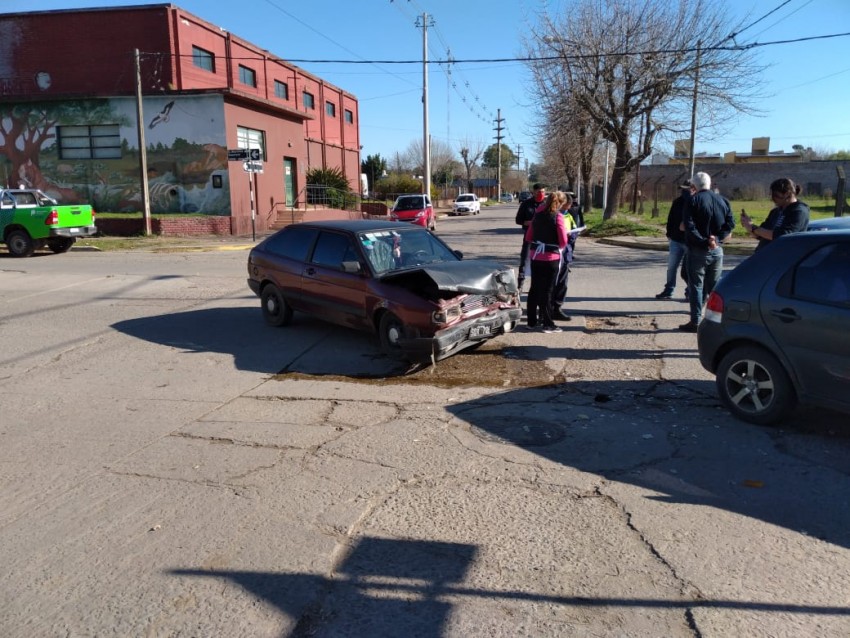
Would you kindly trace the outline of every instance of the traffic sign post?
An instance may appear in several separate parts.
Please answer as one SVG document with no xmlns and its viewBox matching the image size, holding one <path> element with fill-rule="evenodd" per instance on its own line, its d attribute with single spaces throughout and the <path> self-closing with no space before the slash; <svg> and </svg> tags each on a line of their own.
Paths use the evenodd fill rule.
<svg viewBox="0 0 850 638">
<path fill-rule="evenodd" d="M 243 170 L 249 174 L 249 184 L 251 208 L 252 234 L 252 240 L 256 242 L 256 208 L 255 201 L 256 181 L 255 174 L 259 173 L 263 174 L 263 164 L 260 149 L 256 148 L 246 149 L 239 148 L 235 149 L 228 149 L 228 161 L 243 161 Z"/>
</svg>

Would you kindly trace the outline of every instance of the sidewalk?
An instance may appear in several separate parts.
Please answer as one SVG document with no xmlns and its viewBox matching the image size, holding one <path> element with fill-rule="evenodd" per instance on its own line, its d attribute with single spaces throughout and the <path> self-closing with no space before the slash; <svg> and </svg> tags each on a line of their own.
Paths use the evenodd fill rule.
<svg viewBox="0 0 850 638">
<path fill-rule="evenodd" d="M 650 250 L 664 251 L 668 251 L 668 239 L 661 237 L 616 236 L 596 239 L 595 241 L 605 244 Z M 758 243 L 752 240 L 736 238 L 730 238 L 723 245 L 724 253 L 738 255 L 751 255 Z"/>
</svg>

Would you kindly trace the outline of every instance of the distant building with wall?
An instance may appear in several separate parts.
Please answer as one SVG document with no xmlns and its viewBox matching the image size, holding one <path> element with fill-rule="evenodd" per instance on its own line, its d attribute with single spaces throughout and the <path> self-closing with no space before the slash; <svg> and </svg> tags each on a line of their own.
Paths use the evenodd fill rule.
<svg viewBox="0 0 850 638">
<path fill-rule="evenodd" d="M 694 172 L 707 172 L 712 178 L 713 185 L 731 199 L 756 199 L 768 197 L 770 183 L 779 177 L 789 177 L 802 187 L 803 198 L 835 194 L 838 183 L 838 168 L 842 169 L 846 175 L 850 170 L 850 160 L 810 160 L 803 154 L 796 151 L 788 153 L 783 151 L 769 152 L 770 137 L 753 138 L 751 153 L 728 152 L 723 154 L 696 154 Z M 679 185 L 688 177 L 690 140 L 681 140 L 674 143 L 674 157 L 661 155 L 653 156 L 651 163 L 641 165 L 638 188 L 645 202 L 645 207 L 651 208 L 654 200 L 668 203 L 679 194 Z M 635 173 L 630 173 L 620 194 L 623 203 L 631 201 L 635 185 Z"/>
<path fill-rule="evenodd" d="M 67 202 L 85 201 L 105 212 L 138 211 L 142 208 L 139 136 L 137 121 L 135 49 L 139 51 L 139 75 L 151 208 L 153 213 L 199 213 L 230 217 L 230 232 L 243 235 L 252 229 L 250 178 L 241 161 L 228 161 L 228 149 L 259 149 L 264 171 L 256 176 L 254 213 L 257 231 L 272 227 L 278 215 L 304 204 L 305 173 L 312 168 L 339 168 L 354 191 L 359 191 L 360 149 L 358 101 L 353 95 L 170 3 L 141 6 L 0 14 L 0 180 L 7 185 L 37 187 Z"/>
</svg>

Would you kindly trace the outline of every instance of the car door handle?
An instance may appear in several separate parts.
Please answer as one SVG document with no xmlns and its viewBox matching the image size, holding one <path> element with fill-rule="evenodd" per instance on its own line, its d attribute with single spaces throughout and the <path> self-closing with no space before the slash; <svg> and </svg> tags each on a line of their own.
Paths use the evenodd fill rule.
<svg viewBox="0 0 850 638">
<path fill-rule="evenodd" d="M 310 276 L 312 276 L 316 274 L 316 269 L 312 267 L 307 267 L 305 270 L 306 274 Z"/>
<path fill-rule="evenodd" d="M 775 317 L 781 321 L 786 323 L 790 323 L 794 321 L 802 319 L 802 317 L 792 308 L 784 308 L 780 310 L 772 310 L 771 315 Z"/>
</svg>

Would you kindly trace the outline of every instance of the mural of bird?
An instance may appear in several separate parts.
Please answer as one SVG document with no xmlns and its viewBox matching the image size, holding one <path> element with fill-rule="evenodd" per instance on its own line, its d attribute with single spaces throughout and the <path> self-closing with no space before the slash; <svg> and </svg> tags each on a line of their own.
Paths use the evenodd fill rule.
<svg viewBox="0 0 850 638">
<path fill-rule="evenodd" d="M 165 105 L 162 111 L 153 118 L 149 124 L 149 128 L 152 129 L 159 124 L 168 122 L 170 116 L 170 112 L 176 102 L 172 101 Z"/>
</svg>

